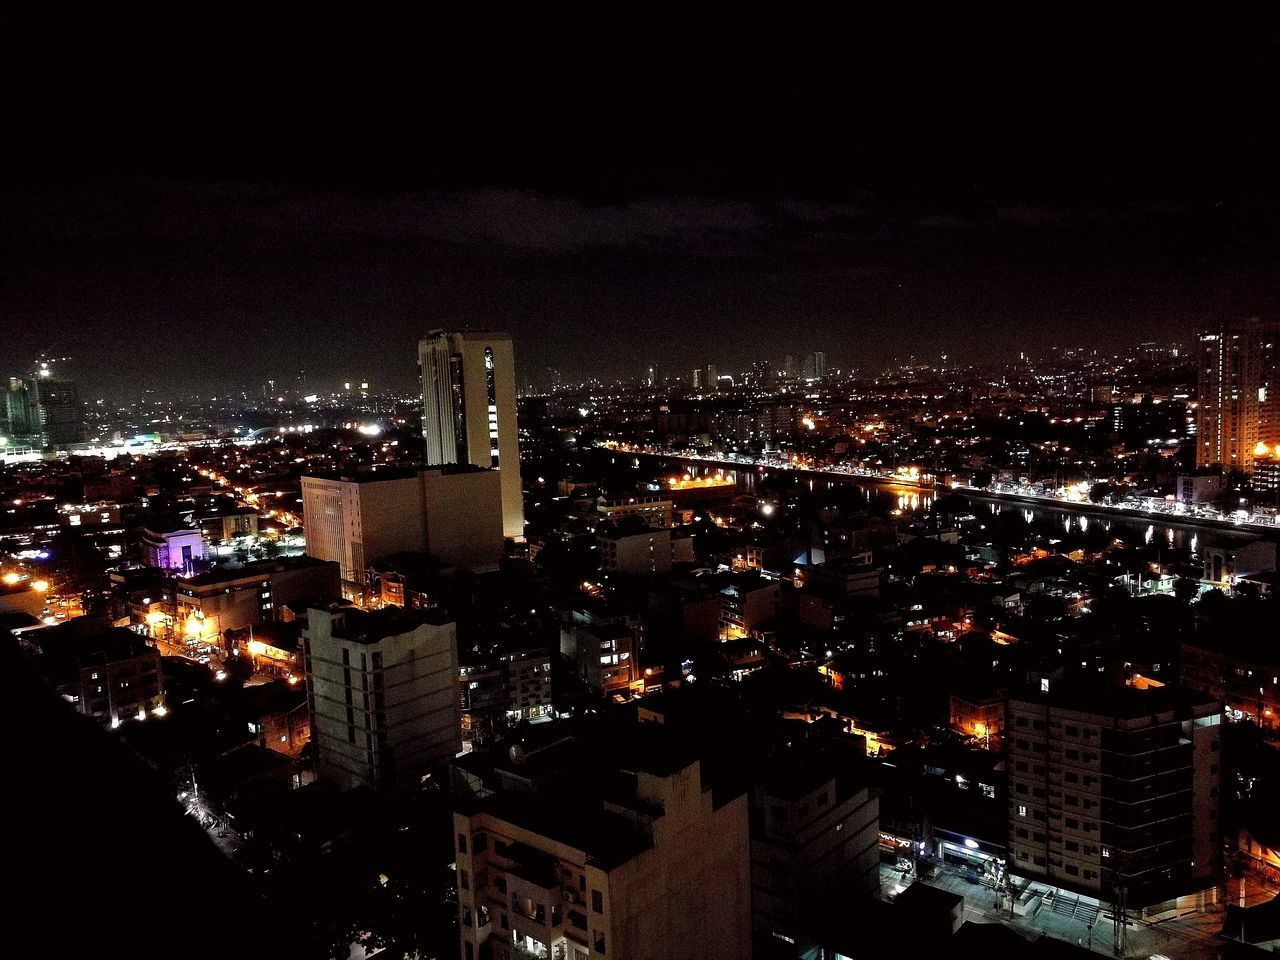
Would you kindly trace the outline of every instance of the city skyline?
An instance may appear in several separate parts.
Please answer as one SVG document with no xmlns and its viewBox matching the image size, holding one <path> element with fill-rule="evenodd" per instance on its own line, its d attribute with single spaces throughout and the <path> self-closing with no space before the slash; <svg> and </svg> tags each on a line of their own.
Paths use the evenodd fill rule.
<svg viewBox="0 0 1280 960">
<path fill-rule="evenodd" d="M 1280 286 L 1271 264 L 1280 248 L 1280 207 L 1249 197 L 1109 200 L 1100 192 L 1067 202 L 1053 191 L 995 183 L 975 194 L 953 187 L 921 200 L 894 183 L 878 187 L 842 186 L 827 198 L 748 188 L 723 196 L 647 187 L 601 202 L 582 191 L 520 190 L 495 177 L 488 185 L 443 191 L 427 181 L 410 190 L 317 189 L 298 182 L 111 179 L 37 186 L 18 201 L 6 192 L 1 240 L 14 267 L 0 297 L 13 358 L 32 359 L 51 351 L 65 356 L 87 395 L 115 397 L 144 385 L 161 394 L 213 393 L 304 374 L 317 388 L 355 376 L 394 390 L 412 390 L 415 371 L 400 346 L 436 327 L 509 330 L 521 359 L 520 382 L 626 377 L 649 365 L 676 372 L 703 356 L 726 368 L 823 350 L 829 368 L 875 368 L 907 355 L 951 356 L 970 363 L 1013 359 L 1024 349 L 1089 343 L 1106 350 L 1135 339 L 1191 339 L 1204 328 L 1244 316 L 1272 317 Z M 188 345 L 169 362 L 159 363 L 142 345 L 157 341 Z M 348 342 L 357 329 L 377 332 L 356 345 Z"/>
<path fill-rule="evenodd" d="M 0 650 L 20 812 L 17 954 L 500 960 L 875 960 L 905 956 L 1108 957 L 1221 960 L 1280 950 L 1280 350 L 1279 33 L 1242 18 L 1147 16 L 1137 31 L 1072 8 L 1043 30 L 1005 11 L 965 35 L 931 10 L 905 30 L 856 25 L 748 45 L 720 22 L 713 42 L 692 41 L 684 17 L 632 61 L 618 32 L 578 17 L 573 59 L 523 29 L 517 47 L 431 21 L 363 34 L 345 10 L 329 43 L 295 10 L 278 41 L 268 12 L 246 19 L 216 8 L 192 21 L 112 10 L 108 30 L 73 10 L 54 26 L 6 13 L 6 176 L 0 178 Z"/>
</svg>

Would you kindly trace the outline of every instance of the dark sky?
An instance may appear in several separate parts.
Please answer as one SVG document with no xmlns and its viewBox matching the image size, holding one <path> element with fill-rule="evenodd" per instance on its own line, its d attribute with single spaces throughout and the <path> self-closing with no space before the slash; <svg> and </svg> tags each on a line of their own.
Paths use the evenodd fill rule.
<svg viewBox="0 0 1280 960">
<path fill-rule="evenodd" d="M 1265 32 L 1167 44 L 1136 59 L 1128 49 L 1055 48 L 1047 86 L 1035 50 L 999 62 L 965 52 L 921 78 L 907 64 L 779 84 L 770 79 L 714 76 L 688 86 L 595 91 L 590 78 L 500 96 L 429 88 L 416 97 L 366 100 L 327 81 L 269 86 L 278 99 L 203 87 L 179 114 L 162 115 L 167 100 L 124 113 L 90 101 L 49 140 L 31 135 L 0 190 L 0 327 L 8 373 L 44 350 L 71 355 L 87 396 L 125 396 L 144 387 L 205 393 L 306 372 L 314 390 L 352 375 L 406 388 L 413 380 L 416 337 L 437 324 L 511 330 L 522 375 L 634 375 L 651 362 L 679 375 L 706 359 L 732 369 L 756 359 L 826 350 L 828 366 L 875 367 L 893 358 L 947 352 L 976 361 L 1056 344 L 1118 345 L 1146 337 L 1182 337 L 1223 315 L 1275 313 L 1280 287 L 1280 154 L 1275 145 L 1276 42 Z M 159 81 L 135 76 L 135 92 Z"/>
</svg>

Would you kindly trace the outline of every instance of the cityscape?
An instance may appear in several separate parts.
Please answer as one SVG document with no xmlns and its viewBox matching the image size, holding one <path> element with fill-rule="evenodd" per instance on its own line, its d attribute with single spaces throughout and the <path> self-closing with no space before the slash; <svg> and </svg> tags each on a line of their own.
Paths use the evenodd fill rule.
<svg viewBox="0 0 1280 960">
<path fill-rule="evenodd" d="M 967 168 L 922 150 L 887 172 L 855 163 L 864 152 L 730 151 L 716 160 L 676 137 L 662 162 L 603 144 L 520 162 L 461 158 L 385 170 L 378 151 L 338 172 L 241 175 L 215 168 L 33 175 L 0 191 L 0 388 L 0 623 L 14 790 L 15 953 L 422 960 L 861 960 L 917 955 L 1236 960 L 1280 955 L 1280 216 L 1269 144 L 1251 127 L 1213 146 L 1222 165 L 1139 157 L 1146 132 L 1089 161 L 1012 126 Z"/>
</svg>

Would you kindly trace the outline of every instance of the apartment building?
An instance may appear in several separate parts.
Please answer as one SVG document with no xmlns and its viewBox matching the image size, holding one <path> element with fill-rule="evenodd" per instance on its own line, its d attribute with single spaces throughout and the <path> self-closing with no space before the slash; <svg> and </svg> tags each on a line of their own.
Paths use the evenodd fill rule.
<svg viewBox="0 0 1280 960">
<path fill-rule="evenodd" d="M 1043 681 L 1040 689 L 1011 696 L 1007 706 L 1008 828 L 1009 869 L 1013 873 L 1109 901 L 1123 887 L 1129 904 L 1138 907 L 1214 885 L 1222 867 L 1218 822 L 1221 705 L 1136 676 L 1120 687 L 1103 680 Z"/>
<path fill-rule="evenodd" d="M 669 732 L 653 726 L 612 733 L 605 741 L 588 744 L 551 729 L 540 742 L 517 744 L 495 756 L 468 754 L 454 764 L 455 827 L 462 960 L 536 958 L 572 960 L 660 960 L 695 957 L 711 960 L 746 960 L 750 955 L 750 912 L 747 796 L 716 800 L 702 778 L 701 766 Z"/>
<path fill-rule="evenodd" d="M 858 764 L 866 752 L 860 738 L 823 738 L 786 745 L 769 761 L 758 783 L 752 788 L 750 812 L 752 911 L 755 958 L 795 958 L 816 956 L 834 914 L 859 896 L 873 894 L 879 890 L 879 799 L 857 775 Z"/>
</svg>

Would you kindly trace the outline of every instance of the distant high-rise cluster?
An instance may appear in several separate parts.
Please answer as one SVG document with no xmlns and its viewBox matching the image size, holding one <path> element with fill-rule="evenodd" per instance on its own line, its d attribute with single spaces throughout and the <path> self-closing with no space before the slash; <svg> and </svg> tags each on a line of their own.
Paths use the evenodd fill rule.
<svg viewBox="0 0 1280 960">
<path fill-rule="evenodd" d="M 10 377 L 5 395 L 4 420 L 0 424 L 0 436 L 4 436 L 8 445 L 46 448 L 80 443 L 84 440 L 83 417 L 77 384 L 57 375 L 50 361 L 40 361 L 27 376 Z"/>
<path fill-rule="evenodd" d="M 715 364 L 708 363 L 703 366 L 693 369 L 691 381 L 694 390 L 715 390 L 718 385 L 718 372 Z"/>
<path fill-rule="evenodd" d="M 1199 403 L 1196 430 L 1197 443 L 1196 462 L 1198 466 L 1220 464 L 1225 468 L 1252 472 L 1255 460 L 1267 458 L 1280 442 L 1280 387 L 1277 363 L 1280 346 L 1280 324 L 1252 319 L 1223 325 L 1200 335 L 1199 378 Z"/>
</svg>

